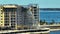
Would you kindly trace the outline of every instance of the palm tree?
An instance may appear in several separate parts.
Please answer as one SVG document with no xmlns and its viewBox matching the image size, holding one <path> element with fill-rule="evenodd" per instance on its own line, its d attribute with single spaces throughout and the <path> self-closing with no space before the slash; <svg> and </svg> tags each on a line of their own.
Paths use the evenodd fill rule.
<svg viewBox="0 0 60 34">
<path fill-rule="evenodd" d="M 45 21 L 47 20 L 42 21 L 45 23 L 43 24 L 47 24 L 49 23 Z"/>
<path fill-rule="evenodd" d="M 40 25 L 47 24 L 47 22 L 45 20 L 41 21 L 43 20 L 40 20 Z"/>
<path fill-rule="evenodd" d="M 43 25 L 43 21 L 41 19 L 40 21 L 40 25 Z"/>
<path fill-rule="evenodd" d="M 50 22 L 51 25 L 55 23 L 55 21 L 53 19 L 51 23 Z"/>
</svg>

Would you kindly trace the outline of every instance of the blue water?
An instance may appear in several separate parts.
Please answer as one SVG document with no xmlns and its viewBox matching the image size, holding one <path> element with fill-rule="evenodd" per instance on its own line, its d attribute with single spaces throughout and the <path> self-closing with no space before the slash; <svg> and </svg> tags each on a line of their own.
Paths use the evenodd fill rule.
<svg viewBox="0 0 60 34">
<path fill-rule="evenodd" d="M 50 32 L 50 34 L 60 34 L 60 31 L 52 31 L 54 32 Z"/>
<path fill-rule="evenodd" d="M 56 22 L 60 22 L 60 11 L 52 11 L 44 10 L 40 10 L 40 19 L 42 20 L 46 20 L 47 22 L 51 22 L 53 20 Z"/>
<path fill-rule="evenodd" d="M 43 20 L 47 21 L 48 23 L 52 21 L 53 19 L 56 23 L 60 22 L 60 11 L 56 10 L 58 11 L 52 10 L 54 11 L 48 10 L 40 10 L 40 19 Z M 55 32 L 50 32 L 50 34 L 60 34 L 60 31 L 53 31 Z"/>
</svg>

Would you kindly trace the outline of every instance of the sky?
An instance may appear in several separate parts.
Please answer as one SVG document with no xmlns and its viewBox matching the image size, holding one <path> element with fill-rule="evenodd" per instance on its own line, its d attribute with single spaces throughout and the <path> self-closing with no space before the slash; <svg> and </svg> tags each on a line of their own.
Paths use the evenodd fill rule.
<svg viewBox="0 0 60 34">
<path fill-rule="evenodd" d="M 0 4 L 15 4 L 22 5 L 35 4 L 39 4 L 37 5 L 41 8 L 60 8 L 60 0 L 0 0 Z"/>
</svg>

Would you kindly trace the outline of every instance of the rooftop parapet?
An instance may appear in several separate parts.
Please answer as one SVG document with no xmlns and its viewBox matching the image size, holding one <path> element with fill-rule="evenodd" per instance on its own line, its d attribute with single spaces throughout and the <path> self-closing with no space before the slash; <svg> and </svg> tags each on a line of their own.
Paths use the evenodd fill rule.
<svg viewBox="0 0 60 34">
<path fill-rule="evenodd" d="M 17 6 L 13 5 L 6 5 L 2 7 L 6 8 L 17 8 Z"/>
</svg>

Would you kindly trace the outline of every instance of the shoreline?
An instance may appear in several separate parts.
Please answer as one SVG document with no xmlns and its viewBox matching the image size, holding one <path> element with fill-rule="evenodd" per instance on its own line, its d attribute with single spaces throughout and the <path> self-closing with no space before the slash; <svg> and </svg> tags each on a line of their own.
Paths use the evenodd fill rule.
<svg viewBox="0 0 60 34">
<path fill-rule="evenodd" d="M 50 29 L 50 31 L 60 31 L 60 29 Z"/>
</svg>

